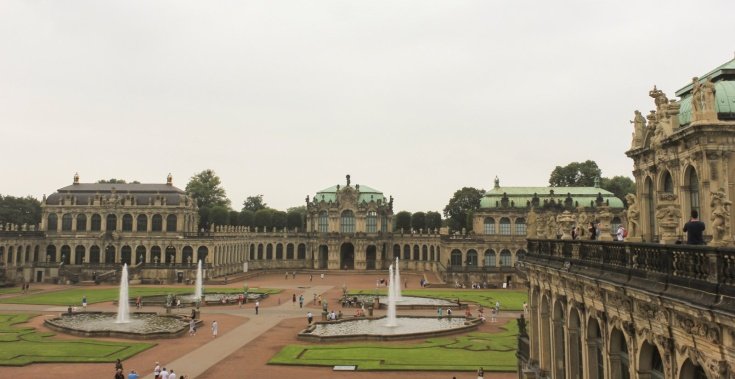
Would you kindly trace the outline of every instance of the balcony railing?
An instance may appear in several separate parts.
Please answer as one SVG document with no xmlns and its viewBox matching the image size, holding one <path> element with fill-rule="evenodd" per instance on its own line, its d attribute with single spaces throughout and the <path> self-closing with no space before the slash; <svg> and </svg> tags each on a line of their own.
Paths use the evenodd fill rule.
<svg viewBox="0 0 735 379">
<path fill-rule="evenodd" d="M 529 240 L 527 254 L 524 260 L 530 263 L 542 263 L 578 266 L 637 277 L 656 278 L 660 284 L 670 284 L 700 289 L 719 287 L 735 296 L 735 248 L 720 248 L 697 245 L 668 245 L 645 243 L 567 240 Z"/>
</svg>

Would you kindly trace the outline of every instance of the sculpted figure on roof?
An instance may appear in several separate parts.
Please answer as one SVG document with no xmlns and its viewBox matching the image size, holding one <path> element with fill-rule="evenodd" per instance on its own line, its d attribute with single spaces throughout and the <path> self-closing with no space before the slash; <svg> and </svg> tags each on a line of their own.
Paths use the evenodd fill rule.
<svg viewBox="0 0 735 379">
<path fill-rule="evenodd" d="M 634 125 L 633 139 L 631 146 L 633 148 L 641 147 L 644 136 L 645 129 L 646 125 L 646 121 L 639 110 L 635 110 L 634 115 L 634 120 L 629 122 Z"/>
</svg>

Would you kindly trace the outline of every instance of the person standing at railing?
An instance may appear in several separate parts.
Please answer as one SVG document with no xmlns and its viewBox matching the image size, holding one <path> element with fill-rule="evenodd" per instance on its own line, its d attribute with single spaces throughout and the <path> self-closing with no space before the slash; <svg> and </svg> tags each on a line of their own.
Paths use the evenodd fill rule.
<svg viewBox="0 0 735 379">
<path fill-rule="evenodd" d="M 589 225 L 588 230 L 590 234 L 590 240 L 595 240 L 597 236 L 597 229 L 594 222 L 590 222 Z"/>
<path fill-rule="evenodd" d="M 683 231 L 687 233 L 687 244 L 698 245 L 704 245 L 703 232 L 705 230 L 705 226 L 704 222 L 698 219 L 698 210 L 691 210 L 691 219 L 683 226 Z"/>
</svg>

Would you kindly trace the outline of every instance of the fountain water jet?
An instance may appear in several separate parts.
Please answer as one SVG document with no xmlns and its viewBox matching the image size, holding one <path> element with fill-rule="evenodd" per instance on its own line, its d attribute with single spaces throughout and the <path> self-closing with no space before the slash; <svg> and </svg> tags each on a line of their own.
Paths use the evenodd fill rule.
<svg viewBox="0 0 735 379">
<path fill-rule="evenodd" d="M 197 301 L 197 299 L 201 299 L 202 295 L 203 295 L 202 284 L 202 262 L 203 261 L 199 260 L 198 263 L 195 286 L 195 301 Z"/>
<path fill-rule="evenodd" d="M 389 270 L 388 306 L 387 317 L 387 321 L 385 326 L 390 327 L 394 327 L 398 326 L 396 316 L 396 298 L 395 289 L 396 285 L 395 282 L 395 278 L 393 269 L 393 265 L 389 265 Z"/>
<path fill-rule="evenodd" d="M 395 296 L 395 301 L 399 302 L 403 300 L 402 296 L 401 287 L 401 283 L 399 269 L 399 259 L 400 258 L 396 257 L 395 270 L 395 279 L 396 285 L 394 286 Z"/>
<path fill-rule="evenodd" d="M 117 314 L 116 323 L 130 323 L 129 314 L 129 307 L 128 284 L 128 268 L 127 263 L 123 265 L 120 286 L 118 304 L 118 310 Z"/>
</svg>

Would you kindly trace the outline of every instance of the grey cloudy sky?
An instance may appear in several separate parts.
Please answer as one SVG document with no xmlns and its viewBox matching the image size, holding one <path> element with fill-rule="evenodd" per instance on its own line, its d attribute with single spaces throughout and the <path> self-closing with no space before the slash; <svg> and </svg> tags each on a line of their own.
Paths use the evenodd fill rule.
<svg viewBox="0 0 735 379">
<path fill-rule="evenodd" d="M 496 174 L 505 186 L 546 185 L 553 167 L 575 161 L 595 159 L 606 176 L 631 175 L 632 161 L 623 154 L 630 147 L 633 111 L 654 108 L 648 92 L 655 83 L 669 95 L 697 76 L 733 58 L 733 1 L 297 1 L 27 1 L 0 0 L 0 146 L 2 150 L 0 194 L 41 196 L 71 183 L 75 171 L 85 183 L 111 177 L 161 183 L 171 171 L 176 185 L 183 189 L 191 176 L 203 169 L 214 168 L 238 211 L 246 195 L 263 194 L 268 205 L 281 209 L 302 204 L 305 195 L 344 181 L 344 174 L 395 197 L 396 210 L 441 210 L 455 190 L 467 185 L 489 189 Z"/>
</svg>

